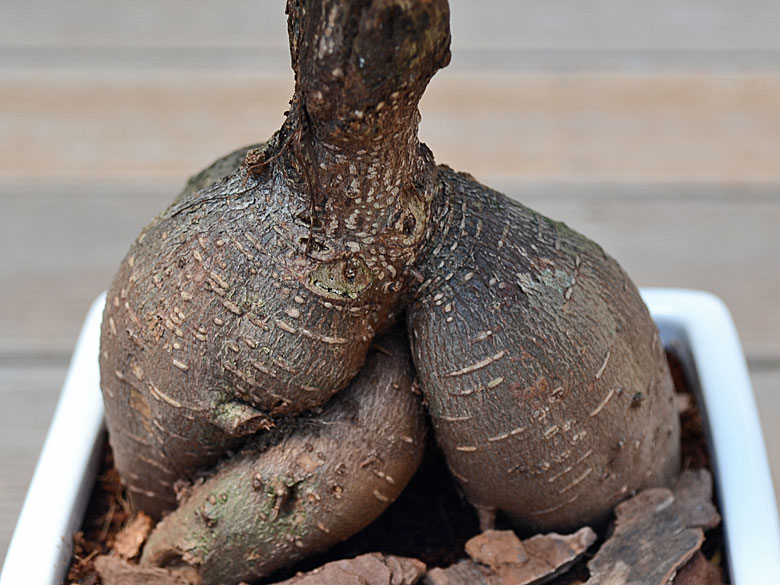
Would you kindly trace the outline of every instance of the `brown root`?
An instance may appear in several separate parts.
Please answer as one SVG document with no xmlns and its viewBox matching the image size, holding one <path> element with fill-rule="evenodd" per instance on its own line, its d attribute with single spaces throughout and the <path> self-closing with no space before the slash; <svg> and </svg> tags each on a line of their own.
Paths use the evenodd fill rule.
<svg viewBox="0 0 780 585">
<path fill-rule="evenodd" d="M 424 279 L 408 312 L 413 354 L 438 440 L 446 452 L 450 467 L 473 503 L 482 510 L 502 509 L 529 529 L 564 530 L 603 520 L 620 500 L 643 487 L 669 485 L 679 466 L 679 433 L 672 383 L 657 331 L 634 285 L 616 263 L 592 242 L 573 231 L 511 201 L 470 178 L 443 168 L 440 175 L 445 185 L 433 223 L 444 236 L 417 267 Z"/>
<path fill-rule="evenodd" d="M 236 583 L 261 577 L 351 536 L 376 518 L 398 496 L 420 463 L 424 448 L 425 430 L 419 398 L 412 393 L 409 357 L 402 340 L 395 336 L 380 340 L 384 352 L 374 352 L 354 382 L 318 412 L 255 439 L 202 483 L 196 483 L 179 507 L 159 523 L 143 550 L 142 563 L 165 566 L 190 565 L 198 569 L 204 583 Z"/>
</svg>

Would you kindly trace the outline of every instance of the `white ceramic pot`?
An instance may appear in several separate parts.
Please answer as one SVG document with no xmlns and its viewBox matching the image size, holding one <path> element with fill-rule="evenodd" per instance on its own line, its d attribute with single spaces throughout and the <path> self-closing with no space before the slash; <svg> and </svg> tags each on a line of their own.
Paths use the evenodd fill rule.
<svg viewBox="0 0 780 585">
<path fill-rule="evenodd" d="M 724 521 L 725 544 L 731 583 L 735 585 L 780 585 L 780 525 L 766 453 L 746 365 L 734 325 L 725 305 L 711 294 L 697 291 L 666 289 L 644 289 L 643 296 L 660 330 L 664 345 L 679 356 L 697 393 L 707 429 L 720 508 Z M 105 297 L 101 296 L 94 303 L 84 323 L 49 431 L 11 542 L 0 578 L 0 585 L 38 584 L 58 585 L 64 578 L 72 551 L 71 535 L 80 527 L 97 471 L 104 433 L 102 401 L 99 388 L 98 355 L 100 320 Z"/>
</svg>

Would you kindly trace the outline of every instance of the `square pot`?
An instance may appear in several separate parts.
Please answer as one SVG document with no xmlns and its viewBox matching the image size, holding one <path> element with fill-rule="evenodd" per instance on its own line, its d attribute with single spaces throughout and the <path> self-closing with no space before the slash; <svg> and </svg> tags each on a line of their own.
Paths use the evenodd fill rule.
<svg viewBox="0 0 780 585">
<path fill-rule="evenodd" d="M 732 585 L 777 585 L 780 581 L 780 523 L 762 434 L 746 365 L 734 324 L 724 304 L 712 294 L 698 291 L 667 289 L 643 289 L 642 294 L 659 329 L 664 346 L 679 357 L 696 394 L 707 432 L 720 510 L 723 517 L 726 554 Z M 71 535 L 79 529 L 97 472 L 104 434 L 102 397 L 100 393 L 98 363 L 100 323 L 105 296 L 101 295 L 92 305 L 81 331 L 53 419 L 0 574 L 0 585 L 17 585 L 21 583 L 56 585 L 64 580 L 72 552 Z"/>
</svg>

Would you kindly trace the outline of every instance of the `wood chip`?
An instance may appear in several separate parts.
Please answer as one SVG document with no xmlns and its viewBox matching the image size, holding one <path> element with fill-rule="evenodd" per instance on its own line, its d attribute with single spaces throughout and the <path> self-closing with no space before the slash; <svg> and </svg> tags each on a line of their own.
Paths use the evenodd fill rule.
<svg viewBox="0 0 780 585">
<path fill-rule="evenodd" d="M 678 414 L 682 414 L 691 411 L 694 407 L 694 401 L 692 395 L 688 393 L 677 393 L 675 396 L 676 405 Z"/>
<path fill-rule="evenodd" d="M 112 548 L 114 552 L 124 559 L 131 559 L 137 556 L 140 552 L 142 546 L 152 529 L 154 522 L 152 518 L 140 511 L 136 516 L 117 533 Z"/>
<path fill-rule="evenodd" d="M 101 555 L 95 558 L 94 565 L 104 585 L 196 585 L 200 581 L 193 575 L 184 576 L 185 574 L 162 568 L 136 565 L 114 556 Z"/>
<path fill-rule="evenodd" d="M 616 520 L 614 532 L 587 565 L 592 575 L 586 585 L 666 585 L 680 568 L 691 558 L 700 547 L 704 539 L 702 528 L 686 528 L 677 508 L 674 494 L 669 489 L 658 488 L 646 490 L 616 507 Z"/>
<path fill-rule="evenodd" d="M 426 573 L 426 566 L 420 560 L 377 553 L 369 553 L 350 559 L 346 559 L 328 563 L 310 572 L 297 575 L 290 579 L 278 583 L 277 585 L 414 585 Z"/>
<path fill-rule="evenodd" d="M 468 540 L 464 548 L 469 557 L 476 562 L 487 566 L 493 570 L 497 570 L 506 565 L 522 565 L 527 563 L 530 558 L 517 535 L 512 531 L 504 531 L 488 530 Z"/>
<path fill-rule="evenodd" d="M 674 585 L 722 585 L 724 581 L 723 569 L 708 561 L 701 552 L 697 552 L 694 556 L 678 573 L 673 582 Z"/>
<path fill-rule="evenodd" d="M 492 585 L 491 576 L 482 568 L 476 563 L 470 560 L 464 560 L 445 568 L 434 568 L 427 573 L 424 581 L 424 585 Z"/>
<path fill-rule="evenodd" d="M 574 534 L 565 536 L 553 533 L 535 536 L 521 542 L 519 538 L 511 531 L 487 531 L 469 540 L 466 544 L 466 551 L 472 561 L 463 561 L 445 569 L 435 569 L 429 572 L 426 578 L 427 585 L 464 585 L 468 584 L 503 585 L 537 585 L 564 573 L 596 540 L 596 535 L 590 528 L 584 527 Z"/>
<path fill-rule="evenodd" d="M 704 468 L 696 470 L 685 470 L 678 479 L 674 489 L 675 505 L 683 523 L 686 527 L 693 528 L 698 527 L 707 530 L 713 528 L 719 524 L 721 519 L 712 501 L 713 495 L 713 481 L 710 472 Z"/>
</svg>

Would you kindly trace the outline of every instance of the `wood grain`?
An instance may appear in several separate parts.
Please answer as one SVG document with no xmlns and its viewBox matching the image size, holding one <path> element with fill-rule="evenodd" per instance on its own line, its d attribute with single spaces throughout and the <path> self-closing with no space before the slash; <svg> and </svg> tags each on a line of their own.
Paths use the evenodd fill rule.
<svg viewBox="0 0 780 585">
<path fill-rule="evenodd" d="M 448 75 L 446 70 L 433 81 L 423 101 L 421 135 L 442 163 L 507 180 L 638 181 L 747 183 L 780 182 L 780 72 L 713 74 L 538 73 L 517 75 L 486 74 Z M 171 76 L 141 72 L 127 79 L 102 70 L 82 75 L 16 75 L 0 81 L 0 132 L 9 138 L 0 142 L 0 180 L 149 182 L 182 179 L 199 166 L 239 145 L 267 138 L 279 125 L 293 85 L 289 76 L 254 77 L 249 73 L 208 71 Z"/>
<path fill-rule="evenodd" d="M 453 37 L 456 48 L 564 48 L 576 50 L 594 48 L 626 50 L 640 48 L 720 49 L 737 50 L 747 48 L 780 49 L 780 6 L 773 0 L 752 0 L 741 2 L 730 0 L 660 0 L 650 3 L 639 0 L 598 0 L 582 5 L 562 0 L 533 1 L 493 0 L 488 5 L 470 0 L 453 0 L 451 4 Z M 103 2 L 99 0 L 29 0 L 12 0 L 3 5 L 4 18 L 0 20 L 0 38 L 5 45 L 62 47 L 83 46 L 152 46 L 159 47 L 182 46 L 277 46 L 287 41 L 282 1 L 230 0 L 215 3 L 204 0 L 169 0 L 163 3 L 152 0 L 138 0 L 134 2 Z"/>
</svg>

